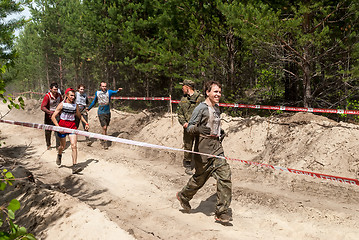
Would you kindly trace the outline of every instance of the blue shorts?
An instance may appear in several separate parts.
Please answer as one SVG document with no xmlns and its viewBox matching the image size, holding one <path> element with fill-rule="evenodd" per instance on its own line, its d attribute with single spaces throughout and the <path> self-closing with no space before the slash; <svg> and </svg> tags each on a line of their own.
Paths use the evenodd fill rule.
<svg viewBox="0 0 359 240">
<path fill-rule="evenodd" d="M 63 134 L 59 132 L 57 132 L 58 137 L 60 138 L 64 138 L 68 135 L 71 135 L 75 133 L 63 133 Z"/>
</svg>

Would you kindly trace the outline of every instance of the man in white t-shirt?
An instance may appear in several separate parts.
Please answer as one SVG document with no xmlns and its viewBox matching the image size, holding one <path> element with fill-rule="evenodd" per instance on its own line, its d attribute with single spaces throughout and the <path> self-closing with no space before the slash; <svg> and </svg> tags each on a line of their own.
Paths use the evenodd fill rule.
<svg viewBox="0 0 359 240">
<path fill-rule="evenodd" d="M 76 103 L 78 106 L 81 114 L 88 123 L 88 109 L 87 107 L 89 103 L 87 95 L 85 92 L 85 85 L 81 84 L 79 85 L 78 86 L 77 91 L 75 95 L 76 99 Z M 80 119 L 76 116 L 75 117 L 75 121 L 77 129 L 79 128 L 80 123 Z M 87 145 L 91 147 L 92 141 L 90 141 L 89 137 L 86 137 Z M 83 129 L 85 129 L 85 124 L 86 123 L 82 122 Z"/>
</svg>

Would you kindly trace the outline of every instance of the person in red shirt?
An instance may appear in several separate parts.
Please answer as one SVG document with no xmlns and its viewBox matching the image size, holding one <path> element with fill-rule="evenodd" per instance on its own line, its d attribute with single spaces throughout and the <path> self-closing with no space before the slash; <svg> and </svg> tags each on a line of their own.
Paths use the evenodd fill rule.
<svg viewBox="0 0 359 240">
<path fill-rule="evenodd" d="M 56 83 L 51 83 L 50 86 L 50 90 L 45 96 L 42 102 L 41 106 L 41 110 L 45 112 L 44 123 L 48 125 L 54 125 L 53 120 L 52 122 L 51 118 L 55 110 L 58 105 L 63 99 L 61 95 L 58 91 L 58 84 Z M 51 130 L 45 130 L 45 136 L 46 144 L 48 151 L 51 147 Z M 60 144 L 60 142 L 58 137 L 56 133 L 55 135 L 56 141 L 56 149 Z"/>
</svg>

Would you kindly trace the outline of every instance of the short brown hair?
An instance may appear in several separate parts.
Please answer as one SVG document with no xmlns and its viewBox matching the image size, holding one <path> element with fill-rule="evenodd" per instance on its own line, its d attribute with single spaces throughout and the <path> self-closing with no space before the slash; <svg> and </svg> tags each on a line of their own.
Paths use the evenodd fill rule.
<svg viewBox="0 0 359 240">
<path fill-rule="evenodd" d="M 207 91 L 211 91 L 212 85 L 216 85 L 220 88 L 222 88 L 222 85 L 217 81 L 212 80 L 210 81 L 205 82 L 203 89 L 205 97 L 207 97 L 206 91 L 207 93 Z"/>
<path fill-rule="evenodd" d="M 77 88 L 78 89 L 82 88 L 80 87 L 86 88 L 84 84 L 79 84 Z"/>
</svg>

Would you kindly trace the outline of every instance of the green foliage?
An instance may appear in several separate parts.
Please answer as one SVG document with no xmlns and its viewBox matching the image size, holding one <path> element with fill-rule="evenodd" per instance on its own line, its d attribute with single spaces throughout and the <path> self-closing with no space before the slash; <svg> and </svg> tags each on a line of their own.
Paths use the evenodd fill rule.
<svg viewBox="0 0 359 240">
<path fill-rule="evenodd" d="M 12 19 L 5 21 L 1 21 L 12 14 L 18 13 L 22 11 L 21 2 L 19 1 L 16 2 L 12 0 L 0 0 L 0 18 L 1 22 L 0 27 L 0 67 L 6 63 L 9 63 L 15 59 L 16 53 L 13 48 L 14 40 L 14 33 L 13 35 L 14 30 L 19 28 L 25 23 L 25 19 Z"/>
<path fill-rule="evenodd" d="M 13 107 L 17 109 L 24 109 L 24 105 L 25 105 L 24 101 L 22 97 L 15 99 L 12 94 L 10 94 L 6 96 L 3 95 L 2 91 L 0 91 L 0 98 L 4 99 L 3 100 L 3 103 L 6 104 L 7 102 L 9 110 L 10 109 L 14 108 Z M 20 103 L 16 103 L 16 99 L 18 102 Z"/>
<path fill-rule="evenodd" d="M 359 100 L 356 100 L 346 99 L 347 105 L 346 103 L 347 108 L 345 109 L 355 110 L 359 110 Z M 350 121 L 359 122 L 359 115 L 345 114 L 339 114 L 340 118 L 345 119 L 345 120 Z"/>
<path fill-rule="evenodd" d="M 234 30 L 234 34 L 244 39 L 245 46 L 251 49 L 258 57 L 255 61 L 261 64 L 270 64 L 271 68 L 280 70 L 291 75 L 291 82 L 301 79 L 303 96 L 304 105 L 308 104 L 315 105 L 315 98 L 320 94 L 322 99 L 331 102 L 332 95 L 328 88 L 332 86 L 334 91 L 338 86 L 348 75 L 341 75 L 336 74 L 345 60 L 339 56 L 345 52 L 349 54 L 352 46 L 351 41 L 358 41 L 358 34 L 349 34 L 354 24 L 357 17 L 348 17 L 347 8 L 353 6 L 352 1 L 343 1 L 339 4 L 331 1 L 295 1 L 290 3 L 286 2 L 271 4 L 260 1 L 252 1 L 242 2 L 235 1 L 221 5 L 221 10 Z M 326 78 L 324 77 L 332 73 L 335 78 Z M 282 83 L 282 78 L 277 78 L 278 85 Z M 348 27 L 339 29 L 340 25 Z M 346 70 L 350 65 L 345 65 Z M 326 88 L 326 92 L 322 91 Z"/>
<path fill-rule="evenodd" d="M 31 234 L 27 232 L 26 228 L 21 227 L 14 223 L 15 217 L 15 212 L 20 209 L 20 203 L 17 199 L 13 199 L 7 204 L 6 208 L 4 204 L 1 204 L 0 209 L 0 227 L 6 224 L 9 226 L 8 231 L 0 231 L 0 239 L 5 240 L 23 239 L 28 240 L 36 240 L 36 238 Z M 4 169 L 0 175 L 0 191 L 4 191 L 7 185 L 12 186 L 12 183 L 16 180 L 12 173 Z"/>
<path fill-rule="evenodd" d="M 36 25 L 30 21 L 24 28 L 17 41 L 16 48 L 18 55 L 14 62 L 15 68 L 9 69 L 9 73 L 7 77 L 12 80 L 17 87 L 17 91 L 23 92 L 31 90 L 36 91 L 44 92 L 48 84 L 47 83 L 45 68 L 45 60 L 43 57 L 43 52 L 42 48 L 43 44 L 41 39 L 37 32 Z"/>
<path fill-rule="evenodd" d="M 25 104 L 23 99 L 22 97 L 18 97 L 17 99 L 11 94 L 6 95 L 5 86 L 5 82 L 4 82 L 2 77 L 5 72 L 6 68 L 9 65 L 3 65 L 0 70 L 0 98 L 4 104 L 7 104 L 9 109 L 11 110 L 13 107 L 17 109 L 23 109 Z"/>
<path fill-rule="evenodd" d="M 11 172 L 9 172 L 5 169 L 1 172 L 0 185 L 0 189 L 1 191 L 5 190 L 6 186 L 8 185 L 12 186 L 12 184 L 14 177 Z"/>
<path fill-rule="evenodd" d="M 207 0 L 201 1 L 179 0 L 106 1 L 96 0 L 87 1 L 73 0 L 66 1 L 46 0 L 35 0 L 37 6 L 32 9 L 33 21 L 26 26 L 17 43 L 17 50 L 20 56 L 15 69 L 9 76 L 26 91 L 30 89 L 45 92 L 44 86 L 55 81 L 63 88 L 84 83 L 91 94 L 97 89 L 100 81 L 110 82 L 110 88 L 125 87 L 125 95 L 140 96 L 162 96 L 171 94 L 175 99 L 181 95 L 177 84 L 186 78 L 193 79 L 199 87 L 206 80 L 219 80 L 223 85 L 223 95 L 226 101 L 249 103 L 251 101 L 277 102 L 276 104 L 291 103 L 316 107 L 325 107 L 345 104 L 343 94 L 350 98 L 355 97 L 359 76 L 358 18 L 359 6 L 355 1 L 345 0 L 339 2 L 330 0 L 310 1 L 233 1 Z M 254 91 L 258 96 L 249 95 Z"/>
<path fill-rule="evenodd" d="M 7 72 L 9 68 L 13 66 L 16 55 L 16 52 L 13 47 L 13 42 L 14 38 L 13 31 L 17 28 L 21 27 L 24 23 L 24 19 L 16 20 L 10 20 L 4 23 L 2 21 L 7 15 L 21 11 L 21 2 L 16 3 L 10 0 L 0 0 L 0 22 L 1 20 L 0 29 L 0 98 L 4 104 L 8 104 L 9 109 L 14 107 L 19 109 L 24 107 L 24 102 L 21 97 L 17 99 L 18 103 L 12 94 L 6 95 L 5 87 L 6 83 L 3 76 Z M 0 227 L 5 230 L 0 231 L 0 239 L 5 240 L 21 239 L 34 240 L 36 239 L 32 234 L 28 233 L 24 227 L 21 227 L 14 223 L 15 217 L 15 212 L 20 208 L 20 204 L 18 200 L 14 199 L 7 204 L 0 203 Z M 7 185 L 11 186 L 13 183 L 15 178 L 12 173 L 5 169 L 0 172 L 0 191 L 4 191 Z"/>
<path fill-rule="evenodd" d="M 21 27 L 25 24 L 25 20 L 23 18 L 17 19 L 8 20 L 4 22 L 1 20 L 12 14 L 22 12 L 21 2 L 16 2 L 9 0 L 1 0 L 0 3 L 0 59 L 0 100 L 4 103 L 8 103 L 8 107 L 10 108 L 14 107 L 18 109 L 24 107 L 24 102 L 22 98 L 18 99 L 19 103 L 17 103 L 12 95 L 5 95 L 5 88 L 6 82 L 3 76 L 7 72 L 9 68 L 13 66 L 17 53 L 13 47 L 14 41 L 14 30 Z"/>
<path fill-rule="evenodd" d="M 258 89 L 257 97 L 267 99 L 272 99 L 278 97 L 282 97 L 284 93 L 284 90 L 279 81 L 277 79 L 281 76 L 276 71 L 267 66 L 264 66 L 258 69 L 258 75 L 259 75 L 254 88 Z"/>
</svg>

